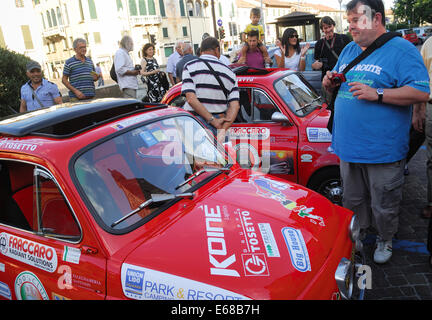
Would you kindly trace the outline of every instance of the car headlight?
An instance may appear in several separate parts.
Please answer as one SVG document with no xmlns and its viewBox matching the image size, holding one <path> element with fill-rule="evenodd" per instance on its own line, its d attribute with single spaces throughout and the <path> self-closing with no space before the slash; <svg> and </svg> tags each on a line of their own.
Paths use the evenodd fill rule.
<svg viewBox="0 0 432 320">
<path fill-rule="evenodd" d="M 335 275 L 335 279 L 340 293 L 343 299 L 349 299 L 352 297 L 354 281 L 354 266 L 352 262 L 346 258 L 342 258 L 336 270 Z"/>
<path fill-rule="evenodd" d="M 356 243 L 356 241 L 360 239 L 360 227 L 357 216 L 354 214 L 349 224 L 349 235 L 352 242 Z"/>
</svg>

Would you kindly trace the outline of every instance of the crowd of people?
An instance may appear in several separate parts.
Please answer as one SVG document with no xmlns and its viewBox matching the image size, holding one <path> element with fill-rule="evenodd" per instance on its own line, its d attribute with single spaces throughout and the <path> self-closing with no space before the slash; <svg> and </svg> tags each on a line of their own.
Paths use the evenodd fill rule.
<svg viewBox="0 0 432 320">
<path fill-rule="evenodd" d="M 321 18 L 320 27 L 324 35 L 315 45 L 313 68 L 322 72 L 322 85 L 326 98 L 333 110 L 329 126 L 332 133 L 332 148 L 340 159 L 340 171 L 343 188 L 343 206 L 355 212 L 358 216 L 363 234 L 372 227 L 377 232 L 377 243 L 373 258 L 376 263 L 385 263 L 392 257 L 392 240 L 398 229 L 398 220 L 404 180 L 404 168 L 409 147 L 410 128 L 425 133 L 427 145 L 428 159 L 427 166 L 428 182 L 427 205 L 421 216 L 430 219 L 432 211 L 432 100 L 430 80 L 432 73 L 432 38 L 426 41 L 420 53 L 412 44 L 398 36 L 386 32 L 383 0 L 351 0 L 347 5 L 347 17 L 353 42 L 346 35 L 334 33 L 335 23 L 330 17 Z M 167 80 L 154 57 L 155 47 L 151 43 L 143 46 L 141 65 L 135 66 L 129 54 L 133 49 L 133 39 L 125 35 L 120 42 L 120 49 L 115 53 L 114 64 L 119 86 L 124 96 L 136 98 L 137 76 L 141 76 L 148 88 L 147 101 L 159 102 L 170 85 L 182 82 L 182 93 L 186 98 L 184 109 L 193 113 L 212 131 L 220 142 L 225 141 L 225 132 L 233 122 L 239 110 L 239 91 L 236 77 L 221 53 L 220 43 L 216 38 L 208 36 L 203 39 L 198 54 L 194 55 L 190 43 L 176 42 L 175 51 L 169 58 L 166 71 L 168 75 Z M 86 55 L 86 41 L 77 38 L 74 42 L 75 55 L 65 62 L 62 82 L 68 88 L 71 100 L 92 99 L 95 95 L 94 82 L 100 78 L 100 73 L 96 71 L 91 60 Z M 58 90 L 55 85 L 41 78 L 41 69 L 39 63 L 31 62 L 27 67 L 27 74 L 30 80 L 22 89 L 21 112 L 60 103 Z M 263 68 L 270 63 L 262 27 L 259 23 L 260 11 L 253 8 L 251 12 L 251 23 L 246 29 L 247 38 L 238 53 L 238 62 L 257 68 Z M 282 37 L 276 44 L 279 48 L 275 54 L 277 67 L 295 70 L 305 70 L 305 56 L 310 45 L 300 46 L 298 32 L 292 28 L 286 28 Z M 428 249 L 432 252 L 432 235 L 429 231 Z"/>
</svg>

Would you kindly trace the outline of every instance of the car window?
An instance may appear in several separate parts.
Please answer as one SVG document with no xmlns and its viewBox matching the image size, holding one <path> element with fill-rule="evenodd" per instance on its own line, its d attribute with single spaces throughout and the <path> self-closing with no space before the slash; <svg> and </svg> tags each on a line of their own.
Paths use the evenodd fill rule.
<svg viewBox="0 0 432 320">
<path fill-rule="evenodd" d="M 214 146 L 214 139 L 210 137 L 204 128 L 191 116 L 177 116 L 158 120 L 131 130 L 126 130 L 118 135 L 87 150 L 78 157 L 74 165 L 74 174 L 77 180 L 78 188 L 89 205 L 90 210 L 102 227 L 109 231 L 115 230 L 125 230 L 143 219 L 151 219 L 153 213 L 162 207 L 167 202 L 155 203 L 139 211 L 125 220 L 121 220 L 156 194 L 168 194 L 173 196 L 187 192 L 190 188 L 201 187 L 199 183 L 211 177 L 215 172 L 201 174 L 189 182 L 185 183 L 190 177 L 205 167 L 222 168 L 228 164 L 228 155 Z"/>
<path fill-rule="evenodd" d="M 279 111 L 278 109 L 273 103 L 267 96 L 265 93 L 260 90 L 254 90 L 253 99 L 253 117 L 254 121 L 271 121 L 271 117 L 273 113 Z"/>
<path fill-rule="evenodd" d="M 239 93 L 240 101 L 239 99 L 240 108 L 235 121 L 237 123 L 248 123 L 252 121 L 252 89 L 248 88 L 239 88 Z"/>
<path fill-rule="evenodd" d="M 275 89 L 278 94 L 289 108 L 295 113 L 299 116 L 304 116 L 308 114 L 323 103 L 324 101 L 316 92 L 306 80 L 300 75 L 296 73 L 293 73 L 277 80 L 274 85 Z"/>
<path fill-rule="evenodd" d="M 180 94 L 181 95 L 176 96 L 169 104 L 173 106 L 182 108 L 184 105 L 186 101 L 186 97 L 184 95 Z"/>
<path fill-rule="evenodd" d="M 24 230 L 37 232 L 42 235 L 69 240 L 78 240 L 81 234 L 79 226 L 63 194 L 49 173 L 33 165 L 22 162 L 7 160 L 0 160 L 0 208 L 0 223 L 1 223 Z"/>
</svg>

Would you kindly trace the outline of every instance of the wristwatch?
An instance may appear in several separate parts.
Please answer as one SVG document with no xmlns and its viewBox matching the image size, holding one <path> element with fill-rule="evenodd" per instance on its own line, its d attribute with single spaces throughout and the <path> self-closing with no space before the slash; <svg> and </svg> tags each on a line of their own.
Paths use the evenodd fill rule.
<svg viewBox="0 0 432 320">
<path fill-rule="evenodd" d="M 382 103 L 383 98 L 384 90 L 383 88 L 377 88 L 376 93 L 377 91 L 378 97 L 377 103 L 378 101 L 378 103 Z"/>
<path fill-rule="evenodd" d="M 212 115 L 210 119 L 208 120 L 207 121 L 208 125 L 209 124 L 215 119 L 213 115 Z"/>
</svg>

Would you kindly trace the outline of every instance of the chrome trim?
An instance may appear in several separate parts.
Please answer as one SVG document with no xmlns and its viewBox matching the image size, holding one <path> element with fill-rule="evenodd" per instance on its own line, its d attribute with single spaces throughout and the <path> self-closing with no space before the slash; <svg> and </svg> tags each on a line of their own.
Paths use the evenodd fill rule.
<svg viewBox="0 0 432 320">
<path fill-rule="evenodd" d="M 357 216 L 358 215 L 354 214 L 351 219 L 348 229 L 350 238 L 353 243 L 356 243 L 360 238 L 360 227 Z"/>
<path fill-rule="evenodd" d="M 351 261 L 345 258 L 342 258 L 336 270 L 335 275 L 335 279 L 341 295 L 343 299 L 351 299 L 353 291 L 354 281 L 354 267 Z"/>
</svg>

